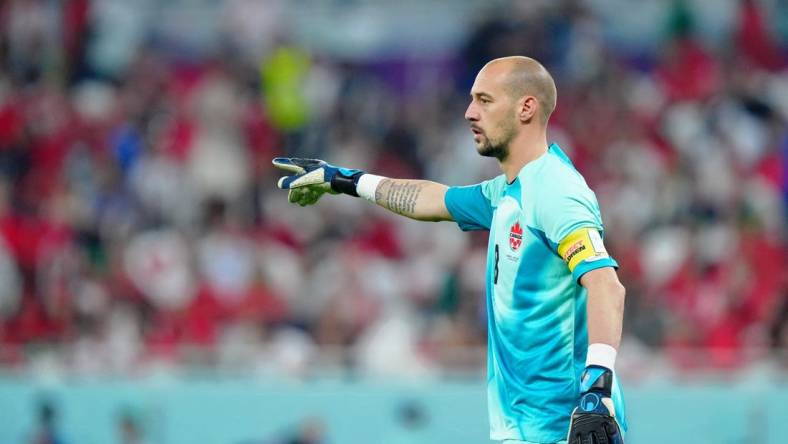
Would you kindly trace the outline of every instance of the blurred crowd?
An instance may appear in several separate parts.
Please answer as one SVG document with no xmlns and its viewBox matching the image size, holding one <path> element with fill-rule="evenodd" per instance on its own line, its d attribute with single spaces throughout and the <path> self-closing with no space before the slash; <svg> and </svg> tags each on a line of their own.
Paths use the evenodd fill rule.
<svg viewBox="0 0 788 444">
<path fill-rule="evenodd" d="M 565 149 L 598 196 L 606 226 L 606 245 L 621 266 L 619 274 L 628 290 L 623 343 L 633 367 L 644 367 L 656 357 L 681 370 L 741 367 L 753 360 L 778 360 L 787 369 L 788 325 L 788 174 L 788 46 L 757 1 L 740 1 L 734 25 L 723 44 L 711 45 L 696 37 L 693 13 L 680 2 L 664 2 L 670 10 L 659 44 L 646 49 L 620 45 L 605 34 L 605 22 L 581 1 L 518 3 L 480 14 L 455 50 L 439 57 L 356 59 L 311 52 L 286 33 L 265 33 L 271 21 L 252 1 L 228 1 L 215 50 L 197 55 L 155 35 L 143 41 L 118 72 L 108 72 L 91 54 L 96 45 L 95 5 L 88 1 L 13 0 L 0 3 L 0 363 L 4 368 L 87 373 L 139 373 L 153 368 L 190 366 L 300 376 L 333 369 L 375 375 L 433 375 L 448 371 L 481 371 L 486 341 L 484 294 L 486 233 L 462 233 L 452 224 L 421 223 L 399 218 L 358 199 L 328 195 L 313 208 L 295 208 L 275 185 L 278 175 L 269 162 L 276 155 L 315 157 L 388 176 L 431 179 L 453 185 L 472 184 L 499 174 L 495 161 L 478 157 L 463 113 L 475 72 L 489 59 L 520 53 L 540 59 L 555 76 L 560 94 L 549 135 Z M 261 18 L 257 46 L 245 41 L 252 17 Z"/>
</svg>

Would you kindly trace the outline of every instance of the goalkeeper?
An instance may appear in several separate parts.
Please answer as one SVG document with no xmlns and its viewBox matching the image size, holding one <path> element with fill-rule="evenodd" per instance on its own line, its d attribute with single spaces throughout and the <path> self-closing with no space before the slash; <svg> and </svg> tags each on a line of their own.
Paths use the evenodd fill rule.
<svg viewBox="0 0 788 444">
<path fill-rule="evenodd" d="M 617 263 L 607 254 L 603 242 L 603 225 L 595 195 L 558 145 L 547 143 L 546 126 L 556 103 L 556 87 L 550 74 L 540 63 L 528 57 L 507 57 L 491 61 L 478 73 L 471 91 L 471 100 L 465 114 L 479 154 L 497 158 L 504 174 L 474 186 L 450 187 L 429 181 L 386 178 L 309 159 L 276 158 L 273 164 L 291 174 L 280 179 L 277 186 L 289 190 L 289 201 L 305 206 L 314 203 L 326 192 L 359 196 L 403 216 L 424 221 L 455 221 L 462 230 L 489 230 L 486 282 L 488 317 L 488 406 L 492 440 L 515 443 L 621 444 L 626 426 L 623 397 L 614 368 L 621 332 L 625 291 L 616 274 Z"/>
</svg>

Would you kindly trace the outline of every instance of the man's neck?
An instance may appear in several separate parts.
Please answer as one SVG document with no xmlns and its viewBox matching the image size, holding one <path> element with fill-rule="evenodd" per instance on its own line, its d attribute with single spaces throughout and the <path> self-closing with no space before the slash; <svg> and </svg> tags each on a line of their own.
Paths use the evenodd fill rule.
<svg viewBox="0 0 788 444">
<path fill-rule="evenodd" d="M 523 133 L 511 143 L 508 156 L 504 159 L 500 161 L 500 166 L 506 177 L 508 183 L 512 183 L 525 165 L 530 162 L 537 159 L 547 151 L 548 148 L 545 131 L 535 135 L 531 135 Z"/>
</svg>

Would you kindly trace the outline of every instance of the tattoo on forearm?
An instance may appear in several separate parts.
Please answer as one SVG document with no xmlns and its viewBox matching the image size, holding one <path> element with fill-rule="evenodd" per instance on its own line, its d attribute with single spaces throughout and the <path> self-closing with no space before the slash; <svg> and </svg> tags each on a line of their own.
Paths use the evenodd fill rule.
<svg viewBox="0 0 788 444">
<path fill-rule="evenodd" d="M 406 182 L 402 183 L 398 183 L 390 179 L 386 179 L 381 182 L 376 191 L 375 201 L 392 211 L 402 215 L 410 216 L 414 214 L 416 203 L 423 187 L 423 183 L 412 183 Z"/>
</svg>

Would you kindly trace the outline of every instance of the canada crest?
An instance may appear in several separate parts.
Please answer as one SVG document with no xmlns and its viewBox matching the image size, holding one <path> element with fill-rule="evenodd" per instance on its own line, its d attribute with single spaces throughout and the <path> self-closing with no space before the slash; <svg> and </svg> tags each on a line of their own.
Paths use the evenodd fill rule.
<svg viewBox="0 0 788 444">
<path fill-rule="evenodd" d="M 517 251 L 521 247 L 522 243 L 523 231 L 518 221 L 513 224 L 510 229 L 509 244 L 512 251 Z"/>
</svg>

